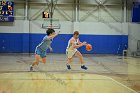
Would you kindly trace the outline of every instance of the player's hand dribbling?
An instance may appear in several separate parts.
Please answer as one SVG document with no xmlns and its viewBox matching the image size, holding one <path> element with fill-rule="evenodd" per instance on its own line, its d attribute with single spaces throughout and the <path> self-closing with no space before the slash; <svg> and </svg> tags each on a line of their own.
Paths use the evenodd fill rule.
<svg viewBox="0 0 140 93">
<path fill-rule="evenodd" d="M 88 43 L 86 42 L 81 43 L 84 45 L 85 45 Z"/>
</svg>

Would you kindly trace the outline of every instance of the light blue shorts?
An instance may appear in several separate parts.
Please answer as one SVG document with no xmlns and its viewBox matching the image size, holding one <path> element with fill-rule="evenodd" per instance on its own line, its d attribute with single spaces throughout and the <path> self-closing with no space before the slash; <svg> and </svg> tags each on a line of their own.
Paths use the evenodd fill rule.
<svg viewBox="0 0 140 93">
<path fill-rule="evenodd" d="M 40 55 L 41 59 L 42 58 L 46 57 L 46 53 L 47 55 L 46 51 L 42 51 L 41 49 L 37 48 L 36 47 L 35 54 Z"/>
</svg>

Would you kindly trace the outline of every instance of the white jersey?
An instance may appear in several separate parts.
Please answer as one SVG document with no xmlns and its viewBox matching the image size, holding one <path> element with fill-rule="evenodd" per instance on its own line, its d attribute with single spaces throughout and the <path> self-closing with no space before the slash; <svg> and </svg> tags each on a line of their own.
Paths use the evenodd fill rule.
<svg viewBox="0 0 140 93">
<path fill-rule="evenodd" d="M 77 45 L 79 41 L 79 37 L 78 39 L 75 39 L 73 36 L 68 42 L 67 49 L 66 50 L 66 54 L 68 58 L 72 58 L 77 51 L 78 51 L 77 48 L 71 48 L 73 49 L 69 48 L 72 46 L 71 40 L 74 39 L 75 41 L 76 46 Z"/>
<path fill-rule="evenodd" d="M 72 46 L 71 41 L 71 39 L 75 39 L 76 41 L 75 44 L 78 44 L 79 39 L 80 38 L 76 39 L 73 37 L 68 41 L 67 49 Z M 76 49 L 75 47 L 74 49 Z"/>
</svg>

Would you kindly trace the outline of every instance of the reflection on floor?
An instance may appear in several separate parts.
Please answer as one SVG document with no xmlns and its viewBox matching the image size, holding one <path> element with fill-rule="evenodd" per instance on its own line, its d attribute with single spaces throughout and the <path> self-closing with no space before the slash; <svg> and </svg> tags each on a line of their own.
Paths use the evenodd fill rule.
<svg viewBox="0 0 140 93">
<path fill-rule="evenodd" d="M 133 57 L 122 58 L 121 56 L 109 55 L 84 55 L 85 62 L 89 69 L 87 71 L 81 70 L 79 62 L 77 58 L 72 59 L 74 60 L 72 64 L 72 70 L 68 71 L 66 68 L 66 60 L 65 55 L 61 54 L 49 54 L 47 57 L 47 63 L 45 64 L 39 64 L 39 66 L 35 68 L 34 72 L 29 72 L 29 66 L 34 60 L 34 56 L 31 54 L 0 54 L 0 93 L 135 93 L 139 93 L 140 91 L 140 58 L 131 58 Z"/>
</svg>

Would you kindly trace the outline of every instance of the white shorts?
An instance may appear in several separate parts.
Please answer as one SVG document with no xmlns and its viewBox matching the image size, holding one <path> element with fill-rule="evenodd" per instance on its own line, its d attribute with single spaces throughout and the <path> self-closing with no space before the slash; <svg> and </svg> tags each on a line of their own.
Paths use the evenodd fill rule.
<svg viewBox="0 0 140 93">
<path fill-rule="evenodd" d="M 66 54 L 67 58 L 72 58 L 78 50 L 76 49 L 72 49 L 68 48 L 67 50 L 66 48 Z"/>
</svg>

